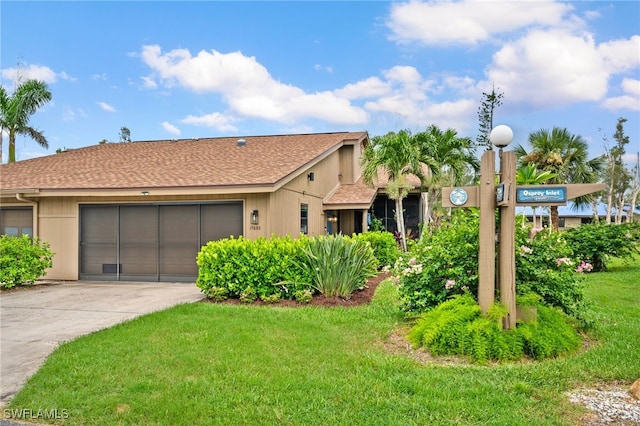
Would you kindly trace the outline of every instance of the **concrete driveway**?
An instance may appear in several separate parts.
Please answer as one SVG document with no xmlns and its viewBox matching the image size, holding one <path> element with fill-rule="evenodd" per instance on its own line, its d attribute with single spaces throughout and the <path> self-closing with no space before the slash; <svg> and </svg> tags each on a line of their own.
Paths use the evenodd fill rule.
<svg viewBox="0 0 640 426">
<path fill-rule="evenodd" d="M 30 289 L 0 294 L 0 406 L 5 405 L 38 369 L 57 346 L 64 342 L 142 315 L 180 304 L 201 300 L 204 296 L 193 283 L 120 283 L 80 281 L 81 282 L 38 285 Z"/>
</svg>

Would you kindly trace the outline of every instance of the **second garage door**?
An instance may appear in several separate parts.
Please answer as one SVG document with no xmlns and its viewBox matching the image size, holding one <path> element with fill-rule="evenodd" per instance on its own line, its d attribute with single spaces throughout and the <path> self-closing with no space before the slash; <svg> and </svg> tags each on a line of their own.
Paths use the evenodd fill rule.
<svg viewBox="0 0 640 426">
<path fill-rule="evenodd" d="M 201 247 L 208 241 L 242 235 L 243 225 L 242 202 L 227 202 L 207 204 L 179 204 L 115 205 L 80 205 L 80 279 L 135 281 L 193 281 L 197 276 L 196 256 Z"/>
</svg>

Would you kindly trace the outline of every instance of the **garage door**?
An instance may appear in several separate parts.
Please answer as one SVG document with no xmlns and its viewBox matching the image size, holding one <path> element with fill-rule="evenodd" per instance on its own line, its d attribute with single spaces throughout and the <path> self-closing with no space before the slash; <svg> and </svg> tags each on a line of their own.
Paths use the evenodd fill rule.
<svg viewBox="0 0 640 426">
<path fill-rule="evenodd" d="M 163 204 L 135 205 L 80 205 L 80 278 L 95 280 L 144 281 L 194 281 L 198 273 L 196 262 L 197 253 L 207 241 L 242 235 L 243 225 L 242 202 L 226 202 L 228 203 L 167 205 Z"/>
</svg>

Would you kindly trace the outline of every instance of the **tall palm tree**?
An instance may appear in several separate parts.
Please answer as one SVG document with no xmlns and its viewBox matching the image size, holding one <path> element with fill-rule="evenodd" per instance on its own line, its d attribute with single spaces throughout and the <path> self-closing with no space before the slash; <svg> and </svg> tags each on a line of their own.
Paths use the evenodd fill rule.
<svg viewBox="0 0 640 426">
<path fill-rule="evenodd" d="M 407 179 L 410 174 L 422 178 L 422 174 L 420 162 L 420 152 L 412 134 L 409 130 L 403 130 L 397 133 L 391 132 L 383 136 L 374 136 L 365 149 L 361 161 L 363 168 L 362 175 L 365 183 L 372 186 L 376 184 L 378 173 L 386 173 L 388 184 L 386 190 L 389 197 L 395 201 L 395 213 L 401 249 L 407 251 L 405 227 L 403 213 L 403 200 L 407 195 L 412 186 Z"/>
<path fill-rule="evenodd" d="M 48 148 L 48 143 L 42 132 L 37 130 L 29 125 L 29 119 L 38 109 L 51 100 L 52 96 L 46 83 L 38 80 L 29 79 L 18 84 L 12 95 L 9 95 L 4 88 L 0 86 L 0 153 L 2 146 L 2 131 L 7 131 L 9 138 L 8 162 L 15 162 L 15 145 L 16 135 L 23 135 L 33 138 L 41 147 Z"/>
<path fill-rule="evenodd" d="M 529 143 L 532 148 L 528 153 L 521 145 L 515 147 L 514 152 L 521 166 L 531 163 L 541 170 L 552 172 L 556 176 L 549 179 L 546 183 L 556 184 L 561 183 L 596 183 L 605 161 L 602 156 L 588 160 L 588 144 L 578 135 L 573 135 L 565 128 L 554 127 L 551 131 L 544 129 L 529 134 Z M 558 229 L 558 206 L 551 206 L 551 223 L 554 229 Z M 577 206 L 589 202 L 589 196 L 584 196 L 574 200 Z"/>
<path fill-rule="evenodd" d="M 442 186 L 456 186 L 469 183 L 470 175 L 476 175 L 480 168 L 480 163 L 474 152 L 471 139 L 458 136 L 455 130 L 450 128 L 444 131 L 432 124 L 423 132 L 416 134 L 415 138 L 419 145 L 420 151 L 420 161 L 427 167 L 423 184 L 426 189 L 422 194 L 423 203 L 425 207 L 423 211 L 423 223 L 428 226 L 435 222 L 434 206 L 440 198 Z"/>
</svg>

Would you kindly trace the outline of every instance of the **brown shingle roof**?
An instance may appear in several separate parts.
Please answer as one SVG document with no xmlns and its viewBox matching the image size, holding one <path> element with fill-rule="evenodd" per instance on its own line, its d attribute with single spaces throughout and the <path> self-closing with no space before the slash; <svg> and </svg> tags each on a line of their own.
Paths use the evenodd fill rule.
<svg viewBox="0 0 640 426">
<path fill-rule="evenodd" d="M 360 140 L 367 137 L 367 132 L 344 132 L 315 134 L 241 137 L 247 141 L 246 146 L 237 146 L 238 137 L 193 139 L 124 143 L 110 143 L 72 150 L 58 154 L 7 164 L 0 166 L 0 189 L 7 190 L 22 188 L 45 189 L 115 189 L 138 188 L 207 187 L 238 185 L 275 185 L 293 173 L 338 148 L 346 141 Z"/>
<path fill-rule="evenodd" d="M 343 184 L 324 203 L 325 208 L 334 208 L 338 209 L 343 208 L 368 208 L 373 201 L 377 192 L 377 188 L 374 188 L 365 184 L 361 178 L 353 184 Z"/>
</svg>

